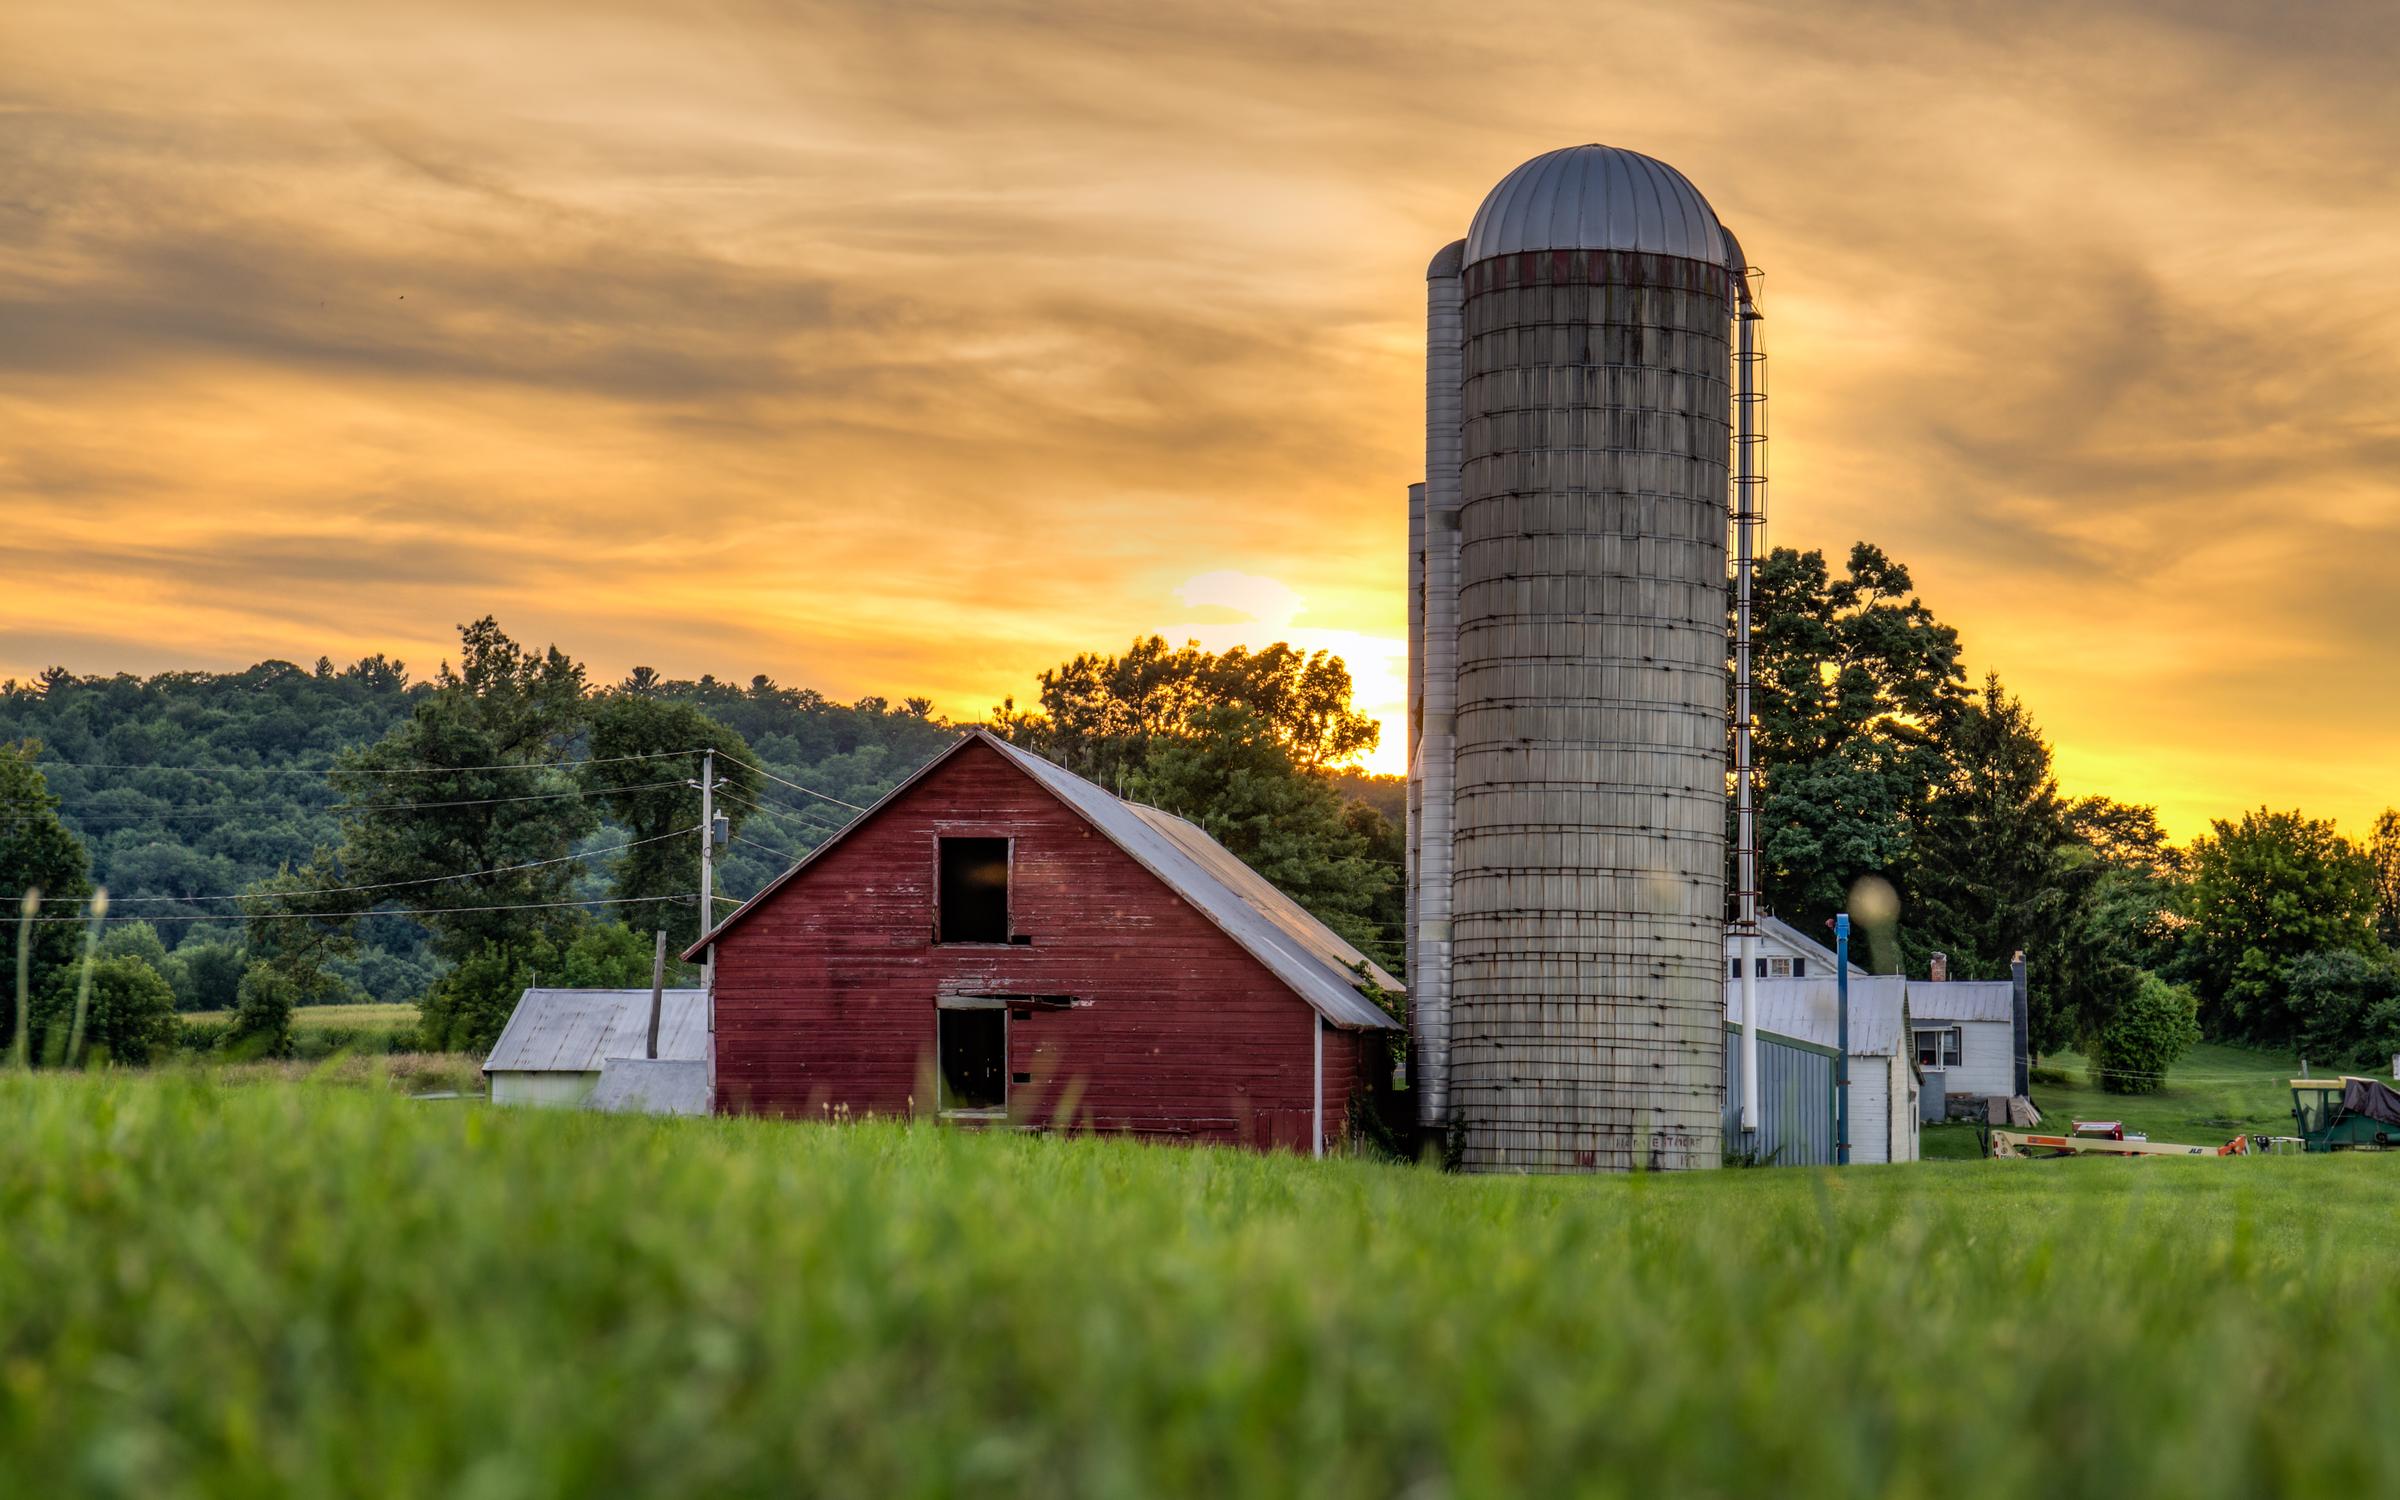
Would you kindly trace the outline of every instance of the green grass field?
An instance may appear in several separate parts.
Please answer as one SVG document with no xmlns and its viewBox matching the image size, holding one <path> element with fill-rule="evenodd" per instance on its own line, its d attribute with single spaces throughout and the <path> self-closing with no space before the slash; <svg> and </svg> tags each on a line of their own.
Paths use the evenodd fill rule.
<svg viewBox="0 0 2400 1500">
<path fill-rule="evenodd" d="M 11 1148 L 0 1155 L 0 1493 L 127 1495 L 1595 1495 L 2230 1496 L 2389 1493 L 2400 1481 L 2399 1158 L 2368 1156 L 2086 1164 L 1986 1163 L 1559 1181 L 1448 1178 L 1424 1169 L 878 1125 L 834 1127 L 426 1106 L 369 1089 L 222 1087 L 202 1071 L 148 1077 L 0 1079 Z"/>
<path fill-rule="evenodd" d="M 295 1031 L 316 1030 L 390 1030 L 413 1029 L 419 1021 L 419 1009 L 414 1003 L 300 1006 L 292 1012 Z M 230 1010 L 186 1012 L 182 1018 L 188 1021 L 210 1023 L 229 1023 L 234 1015 Z"/>
<path fill-rule="evenodd" d="M 2289 1080 L 2297 1075 L 2298 1063 L 2292 1056 L 2206 1042 L 2194 1048 L 2168 1075 L 2166 1090 L 2155 1094 L 2112 1094 L 2094 1085 L 2088 1060 L 2071 1052 L 2043 1059 L 2044 1068 L 2063 1071 L 2068 1083 L 2034 1082 L 2031 1096 L 2044 1115 L 2043 1129 L 2070 1130 L 2073 1119 L 2118 1120 L 2155 1140 L 2217 1146 L 2237 1135 L 2293 1135 Z M 1928 1159 L 1966 1159 L 1980 1155 L 1977 1130 L 1971 1125 L 1928 1126 L 1920 1135 L 1921 1150 Z"/>
</svg>

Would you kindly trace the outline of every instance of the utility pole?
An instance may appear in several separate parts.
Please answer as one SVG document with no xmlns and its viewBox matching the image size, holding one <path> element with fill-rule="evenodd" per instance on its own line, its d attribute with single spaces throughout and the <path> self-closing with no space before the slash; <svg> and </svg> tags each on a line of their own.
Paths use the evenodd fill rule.
<svg viewBox="0 0 2400 1500">
<path fill-rule="evenodd" d="M 663 984 L 667 943 L 667 932 L 662 926 L 656 932 L 650 1006 L 647 1031 L 646 1059 L 657 1060 L 663 1005 Z"/>
<path fill-rule="evenodd" d="M 1849 1028 L 1849 951 L 1850 915 L 1845 911 L 1835 916 L 1837 995 L 1836 1123 L 1836 1165 L 1848 1166 L 1852 1160 L 1849 1129 L 1850 1054 L 1848 1046 Z"/>
<path fill-rule="evenodd" d="M 700 903 L 699 932 L 704 937 L 714 928 L 714 872 L 716 853 L 725 836 L 714 808 L 714 794 L 720 784 L 714 768 L 715 753 L 713 748 L 704 752 L 702 772 L 698 780 L 685 783 L 700 791 Z M 703 989 L 709 997 L 711 1024 L 713 1030 L 713 997 L 714 953 L 712 944 L 703 956 Z"/>
<path fill-rule="evenodd" d="M 704 753 L 703 769 L 699 784 L 701 798 L 700 934 L 704 936 L 714 929 L 714 874 L 716 834 L 713 794 L 716 787 L 713 748 Z M 704 954 L 703 975 L 703 991 L 713 996 L 713 944 Z"/>
</svg>

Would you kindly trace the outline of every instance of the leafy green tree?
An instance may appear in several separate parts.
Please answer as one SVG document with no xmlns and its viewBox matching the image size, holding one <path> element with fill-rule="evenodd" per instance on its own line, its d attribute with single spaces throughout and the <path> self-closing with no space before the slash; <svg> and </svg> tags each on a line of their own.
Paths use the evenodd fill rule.
<svg viewBox="0 0 2400 1500">
<path fill-rule="evenodd" d="M 1919 823 L 1907 877 L 1908 939 L 1912 968 L 1931 950 L 1943 951 L 1958 978 L 2004 978 L 2019 951 L 2027 957 L 2030 1045 L 2036 1054 L 2054 1051 L 2104 1028 L 2138 986 L 2137 952 L 2121 927 L 2126 873 L 2081 835 L 2079 820 L 2141 839 L 2146 811 L 2092 803 L 2073 808 L 2059 796 L 2049 747 L 2021 701 L 2008 696 L 1995 673 L 1957 716 L 1943 741 L 1944 765 Z"/>
<path fill-rule="evenodd" d="M 91 891 L 85 847 L 58 816 L 59 802 L 34 762 L 42 747 L 36 742 L 0 745 L 0 897 L 8 902 L 0 926 L 0 986 L 5 986 L 5 1029 L 0 1029 L 0 1049 L 14 1044 L 21 1021 L 15 982 L 19 960 L 20 904 L 29 894 L 38 900 L 37 921 L 31 923 L 29 996 L 43 993 L 55 974 L 73 967 L 81 959 L 82 931 L 75 922 L 56 919 L 74 916 Z"/>
<path fill-rule="evenodd" d="M 103 936 L 99 946 L 100 955 L 111 957 L 130 956 L 139 958 L 153 970 L 168 980 L 171 987 L 179 987 L 181 964 L 169 951 L 153 925 L 147 921 L 130 921 L 112 925 Z"/>
<path fill-rule="evenodd" d="M 1943 763 L 1920 821 L 1907 887 L 1911 926 L 1921 941 L 1945 951 L 1962 979 L 2004 976 L 2013 953 L 2059 926 L 2062 903 L 2062 848 L 2071 841 L 2047 745 L 2020 700 L 2008 696 L 1995 673 L 1987 677 L 1981 696 L 1960 709 L 1943 741 Z"/>
<path fill-rule="evenodd" d="M 2189 990 L 2146 972 L 2133 992 L 2094 1038 L 2090 1055 L 2097 1084 L 2106 1091 L 2121 1093 L 2152 1093 L 2163 1089 L 2170 1068 L 2200 1040 L 2197 999 Z"/>
<path fill-rule="evenodd" d="M 287 1056 L 291 1052 L 291 1013 L 302 1004 L 345 1002 L 359 997 L 334 966 L 356 955 L 354 921 L 369 903 L 370 894 L 343 887 L 330 856 L 322 852 L 299 870 L 285 870 L 255 884 L 243 897 L 248 962 L 237 985 L 234 1016 L 225 1045 L 248 1055 Z"/>
<path fill-rule="evenodd" d="M 2298 1048 L 2302 1058 L 2342 1066 L 2386 1068 L 2400 1051 L 2400 969 L 2386 956 L 2345 949 L 2311 953 L 2286 962 L 2280 976 L 2288 1005 L 2299 1026 Z"/>
<path fill-rule="evenodd" d="M 2400 951 L 2400 809 L 2387 809 L 2378 816 L 2369 839 L 2368 852 L 2374 868 L 2375 924 L 2378 936 L 2387 947 Z"/>
<path fill-rule="evenodd" d="M 293 1018 L 302 996 L 298 985 L 287 970 L 271 962 L 252 963 L 241 975 L 232 1021 L 224 1046 L 229 1053 L 247 1057 L 287 1057 L 293 1054 Z"/>
<path fill-rule="evenodd" d="M 2141 970 L 2162 970 L 2174 954 L 2171 914 L 2180 893 L 2180 857 L 2159 827 L 2154 809 L 2095 798 L 2078 799 L 2065 807 L 2065 826 L 2072 841 L 2062 849 L 2060 913 L 2055 935 L 2036 935 L 2035 952 L 2044 955 L 2030 977 L 2033 995 L 2054 994 L 2055 1003 L 2036 1006 L 2033 1043 L 2036 1053 L 2053 1050 L 2068 1040 L 2088 1040 L 2107 1024 L 2123 1000 L 2132 994 Z"/>
<path fill-rule="evenodd" d="M 1243 861 L 1382 965 L 1396 966 L 1397 930 L 1383 923 L 1397 879 L 1397 837 L 1369 809 L 1353 814 L 1329 767 L 1375 746 L 1379 726 L 1352 706 L 1347 666 L 1327 653 L 1302 654 L 1285 645 L 1212 654 L 1191 643 L 1177 650 L 1152 637 L 1137 640 L 1123 657 L 1080 656 L 1041 676 L 1041 709 L 1025 712 L 1006 702 L 994 714 L 994 730 L 1132 798 L 1165 808 L 1202 826 Z"/>
<path fill-rule="evenodd" d="M 177 1021 L 172 987 L 140 957 L 125 955 L 92 959 L 81 1056 L 67 1057 L 82 976 L 80 963 L 54 969 L 35 1001 L 32 1055 L 50 1066 L 84 1066 L 96 1060 L 139 1068 L 173 1051 Z"/>
<path fill-rule="evenodd" d="M 240 981 L 249 961 L 247 950 L 238 943 L 208 940 L 195 943 L 188 940 L 174 951 L 176 971 L 168 976 L 176 986 L 178 1009 L 186 1011 L 230 1010 L 237 1004 Z"/>
<path fill-rule="evenodd" d="M 696 900 L 701 800 L 697 784 L 705 750 L 716 750 L 716 775 L 724 785 L 716 806 L 737 833 L 762 793 L 751 749 L 739 734 L 691 704 L 628 689 L 604 694 L 591 708 L 590 758 L 580 770 L 585 783 L 597 794 L 611 821 L 627 830 L 631 846 L 611 860 L 612 896 L 643 904 L 625 907 L 635 924 L 668 930 L 670 948 L 678 954 L 699 938 L 702 927 Z"/>
<path fill-rule="evenodd" d="M 570 749 L 585 726 L 584 669 L 553 646 L 540 653 L 518 645 L 488 617 L 462 628 L 461 666 L 440 668 L 434 691 L 417 703 L 408 720 L 372 746 L 344 757 L 332 771 L 344 833 L 340 862 L 355 884 L 379 887 L 378 895 L 421 912 L 439 953 L 455 961 L 496 945 L 521 948 L 536 936 L 573 927 L 574 844 L 598 826 L 599 811 L 569 767 Z"/>
<path fill-rule="evenodd" d="M 1755 582 L 1753 644 L 1755 741 L 1762 781 L 1759 809 L 1763 893 L 1770 908 L 1812 931 L 1841 907 L 1853 882 L 1867 873 L 1902 871 L 1912 855 L 1912 833 L 1945 769 L 1943 739 L 1968 704 L 1956 635 L 1913 595 L 1909 570 L 1863 541 L 1852 548 L 1842 577 L 1834 577 L 1822 552 L 1775 548 L 1761 561 Z"/>
<path fill-rule="evenodd" d="M 420 1032 L 431 1050 L 486 1053 L 499 1036 L 523 992 L 537 981 L 539 954 L 530 948 L 491 944 L 461 960 L 435 982 L 420 1005 Z"/>
<path fill-rule="evenodd" d="M 1281 747 L 1296 772 L 1318 774 L 1376 747 L 1379 724 L 1353 707 L 1353 684 L 1345 662 L 1327 652 L 1303 653 L 1281 642 L 1255 652 L 1238 646 L 1221 653 L 1207 653 L 1193 641 L 1175 649 L 1153 636 L 1137 639 L 1122 657 L 1085 653 L 1040 676 L 1040 711 L 1018 711 L 1011 699 L 994 711 L 993 729 L 1107 786 L 1146 763 L 1153 741 L 1194 738 L 1206 717 L 1228 708 L 1242 711 L 1249 724 L 1245 735 L 1262 735 Z"/>
<path fill-rule="evenodd" d="M 651 980 L 655 935 L 619 922 L 587 922 L 559 941 L 550 933 L 518 946 L 491 945 L 446 971 L 430 988 L 420 1006 L 420 1032 L 427 1046 L 436 1050 L 484 1053 L 497 1039 L 525 990 L 536 985 L 567 988 L 646 988 Z M 668 984 L 681 982 L 671 953 Z"/>
<path fill-rule="evenodd" d="M 2284 983 L 2284 965 L 2319 950 L 2374 955 L 2374 864 L 2367 854 L 2324 820 L 2261 808 L 2234 822 L 2214 820 L 2211 834 L 2197 841 L 2190 852 L 2190 879 L 2185 891 L 2183 945 L 2187 969 L 2197 981 L 2210 1034 L 2278 1047 L 2295 1045 L 2303 1026 Z"/>
<path fill-rule="evenodd" d="M 572 988 L 613 988 L 646 987 L 651 979 L 654 956 L 655 930 L 638 930 L 624 923 L 588 923 L 552 960 L 547 954 L 539 956 L 544 982 Z M 669 938 L 669 984 L 676 983 L 676 952 L 672 932 Z"/>
</svg>

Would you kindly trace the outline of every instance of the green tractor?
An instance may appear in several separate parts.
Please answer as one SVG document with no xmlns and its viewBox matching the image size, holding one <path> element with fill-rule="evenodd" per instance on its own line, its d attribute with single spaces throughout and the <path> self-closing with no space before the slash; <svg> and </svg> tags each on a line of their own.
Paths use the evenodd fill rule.
<svg viewBox="0 0 2400 1500">
<path fill-rule="evenodd" d="M 2400 1092 L 2375 1079 L 2347 1077 L 2335 1079 L 2291 1079 L 2295 1118 L 2307 1152 L 2359 1149 L 2386 1149 L 2400 1145 Z"/>
</svg>

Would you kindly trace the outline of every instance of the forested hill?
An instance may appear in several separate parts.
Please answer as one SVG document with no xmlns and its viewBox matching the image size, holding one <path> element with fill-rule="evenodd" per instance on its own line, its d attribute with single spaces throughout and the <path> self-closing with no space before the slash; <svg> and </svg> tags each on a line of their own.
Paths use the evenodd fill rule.
<svg viewBox="0 0 2400 1500">
<path fill-rule="evenodd" d="M 407 718 L 432 684 L 412 681 L 403 665 L 376 655 L 342 669 L 321 658 L 313 669 L 271 660 L 238 672 L 80 677 L 54 668 L 33 681 L 0 683 L 0 743 L 39 741 L 39 763 L 67 823 L 90 848 L 93 882 L 109 889 L 119 911 L 151 920 L 168 947 L 216 928 L 231 936 L 241 917 L 231 898 L 261 879 L 342 843 L 327 772 L 341 752 L 370 746 Z M 858 805 L 872 800 L 958 733 L 919 698 L 895 706 L 874 696 L 846 705 L 756 676 L 745 687 L 713 679 L 678 682 L 639 668 L 622 686 L 693 705 L 743 736 L 755 761 L 775 776 Z M 848 816 L 844 809 L 769 785 L 774 798 L 754 806 L 722 869 L 722 892 L 746 897 Z M 376 998 L 412 999 L 433 971 L 415 924 L 379 919 L 361 932 L 368 946 L 349 975 Z M 604 827 L 585 842 L 596 849 L 621 842 L 625 834 Z"/>
</svg>

